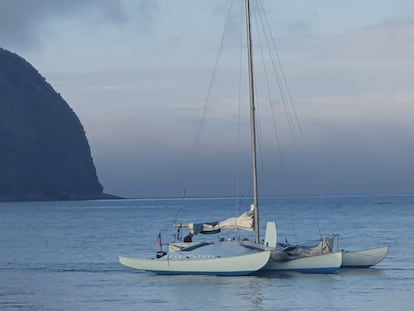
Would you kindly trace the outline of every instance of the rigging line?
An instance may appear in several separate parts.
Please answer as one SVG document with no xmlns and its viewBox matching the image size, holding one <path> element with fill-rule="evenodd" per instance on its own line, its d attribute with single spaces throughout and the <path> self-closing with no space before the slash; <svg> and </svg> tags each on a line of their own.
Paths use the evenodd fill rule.
<svg viewBox="0 0 414 311">
<path fill-rule="evenodd" d="M 282 147 L 280 139 L 279 131 L 278 126 L 276 120 L 274 105 L 272 105 L 272 94 L 269 81 L 269 76 L 265 61 L 265 57 L 262 44 L 261 46 L 260 44 L 260 53 L 261 53 L 263 69 L 265 77 L 266 86 L 267 94 L 269 102 L 269 105 L 271 109 L 272 117 L 274 132 L 276 140 L 276 146 L 278 151 L 279 159 L 281 167 L 282 177 L 283 183 L 286 191 L 289 192 L 289 189 L 287 179 L 286 169 L 282 153 Z"/>
<path fill-rule="evenodd" d="M 279 160 L 281 165 L 282 171 L 282 177 L 284 186 L 287 191 L 289 191 L 289 187 L 287 181 L 286 168 L 281 150 L 282 150 L 281 142 L 279 134 L 278 126 L 276 120 L 275 106 L 272 103 L 272 94 L 270 84 L 269 82 L 270 80 L 266 64 L 265 63 L 265 57 L 263 47 L 263 45 L 260 45 L 260 50 L 262 57 L 263 68 L 265 76 L 266 86 L 268 98 L 272 114 L 272 118 L 275 136 L 276 138 L 277 148 L 279 156 Z M 264 28 L 262 15 L 266 14 L 260 10 L 258 10 L 261 24 L 268 50 L 269 50 L 269 46 L 266 34 L 266 29 Z M 260 8 L 257 3 L 255 0 L 256 6 Z M 258 30 L 260 28 L 257 26 Z M 272 55 L 269 53 L 270 57 Z"/>
<path fill-rule="evenodd" d="M 284 71 L 278 50 L 276 45 L 276 41 L 270 26 L 270 24 L 266 14 L 263 14 L 265 20 L 268 31 L 273 48 L 270 50 L 273 50 L 276 56 L 278 66 L 280 69 L 281 74 L 288 96 L 290 105 L 293 112 L 294 120 L 295 118 L 297 128 L 299 132 L 303 145 L 307 147 L 307 142 L 296 110 L 287 79 L 286 75 Z M 317 190 L 320 188 L 320 184 L 317 180 L 313 171 L 308 173 L 312 181 L 311 182 L 314 187 L 316 186 Z M 304 170 L 304 165 L 302 157 L 299 156 L 299 151 L 297 145 L 295 141 L 295 152 L 297 153 L 300 165 L 302 166 L 302 170 Z M 263 13 L 265 11 L 264 6 L 262 0 L 255 0 L 260 2 L 260 7 Z M 323 200 L 326 204 L 324 197 Z"/>
<path fill-rule="evenodd" d="M 323 238 L 324 237 L 321 230 L 319 223 L 317 223 L 317 227 L 319 232 L 320 237 Z"/>
<path fill-rule="evenodd" d="M 240 44 L 239 51 L 240 49 L 239 62 L 239 79 L 238 102 L 238 121 L 237 144 L 237 155 L 242 155 L 241 148 L 241 101 L 242 93 L 241 95 L 242 90 L 241 86 L 242 82 L 242 77 L 243 69 L 242 71 L 243 55 L 243 51 L 244 25 L 243 20 L 244 19 L 240 18 Z M 240 205 L 239 207 L 240 185 L 240 160 L 239 156 L 236 156 L 236 211 L 239 212 Z M 240 5 L 240 16 L 243 16 L 244 6 L 242 2 L 243 1 L 239 1 Z"/>
<path fill-rule="evenodd" d="M 284 111 L 285 115 L 295 148 L 297 148 L 297 141 L 295 132 L 294 123 L 292 120 L 291 114 L 285 92 L 285 87 L 282 80 L 280 71 L 277 64 L 274 59 L 271 46 L 269 43 L 268 35 L 263 20 L 262 15 L 265 15 L 265 12 L 261 12 L 260 17 L 261 22 L 264 35 L 265 35 L 267 47 L 269 53 L 269 57 L 271 61 L 274 75 L 276 80 L 280 95 L 282 104 Z"/>
<path fill-rule="evenodd" d="M 256 83 L 254 86 L 254 93 L 256 94 L 255 99 L 256 104 L 255 107 L 257 112 L 256 116 L 258 137 L 257 136 L 259 150 L 258 155 L 260 159 L 260 166 L 261 164 L 260 170 L 263 171 L 264 166 L 265 168 L 264 161 L 264 154 L 263 149 L 264 141 L 263 136 L 261 114 L 259 96 L 257 96 L 261 93 L 258 91 L 258 86 Z M 255 22 L 256 29 L 259 29 L 257 22 L 258 19 L 257 16 L 256 10 L 253 10 L 252 13 L 254 22 Z M 257 31 L 257 38 L 256 42 L 258 42 L 254 45 L 259 45 L 261 48 L 261 39 L 260 32 Z"/>
<path fill-rule="evenodd" d="M 271 42 L 273 47 L 271 50 L 273 50 L 276 56 L 278 66 L 280 70 L 288 96 L 290 105 L 293 112 L 293 115 L 304 146 L 307 146 L 307 142 L 296 110 L 287 79 L 278 51 L 276 44 L 276 41 L 273 35 L 270 25 L 269 21 L 266 14 L 263 13 L 266 24 Z M 319 185 L 313 173 L 311 171 L 310 176 L 312 180 L 312 185 Z M 261 11 L 265 12 L 264 6 L 262 0 L 258 0 L 260 3 Z M 295 142 L 296 151 L 297 154 L 299 154 L 298 147 Z M 300 160 L 301 165 L 304 166 L 304 165 L 300 156 L 297 156 Z M 320 187 L 315 187 L 318 188 Z"/>
<path fill-rule="evenodd" d="M 272 48 L 269 42 L 270 42 L 267 32 L 270 27 L 266 28 L 262 16 L 266 16 L 263 6 L 260 7 L 257 0 L 255 0 L 256 4 L 259 9 L 260 14 L 259 15 L 263 31 L 266 40 L 267 48 L 268 46 L 269 57 L 271 61 L 274 75 L 277 82 L 277 84 L 281 98 L 282 105 L 285 113 L 285 115 L 295 148 L 297 148 L 297 141 L 292 119 L 290 111 L 286 97 L 285 90 L 286 86 L 285 86 L 281 77 L 282 73 L 280 69 L 281 64 L 276 63 L 272 54 Z M 275 45 L 273 49 L 276 49 Z"/>
<path fill-rule="evenodd" d="M 303 133 L 299 121 L 296 111 L 294 107 L 292 98 L 290 96 L 292 111 L 289 107 L 288 101 L 286 99 L 285 90 L 290 93 L 286 77 L 284 73 L 282 65 L 280 59 L 268 20 L 264 8 L 262 0 L 255 0 L 257 4 L 260 3 L 260 6 L 258 5 L 260 9 L 261 15 L 260 14 L 263 32 L 265 35 L 270 59 L 271 59 L 273 71 L 277 80 L 279 88 L 281 91 L 282 103 L 292 139 L 294 146 L 294 150 L 297 157 L 302 168 L 303 168 L 302 158 L 299 155 L 299 148 L 295 129 L 298 130 L 302 137 L 302 141 L 305 142 Z M 276 55 L 277 62 L 275 62 L 272 52 Z M 296 127 L 294 126 L 295 122 L 296 120 Z M 270 44 L 271 41 L 273 45 Z"/>
<path fill-rule="evenodd" d="M 225 40 L 230 27 L 229 28 L 230 22 L 230 16 L 234 2 L 234 0 L 232 0 L 229 6 L 228 11 L 226 16 L 226 20 L 224 30 L 221 37 L 220 44 L 211 76 L 206 97 L 203 106 L 202 116 L 201 117 L 196 134 L 195 141 L 191 154 L 194 154 L 199 144 L 199 142 L 204 125 L 206 116 L 207 108 L 213 88 L 214 83 L 217 75 L 217 70 L 219 61 L 221 57 Z"/>
<path fill-rule="evenodd" d="M 265 56 L 264 49 L 262 44 L 260 44 L 260 50 L 262 61 L 263 69 L 265 77 L 266 87 L 269 104 L 271 110 L 274 132 L 276 139 L 276 145 L 278 152 L 282 178 L 282 182 L 286 192 L 290 194 L 290 187 L 288 181 L 286 167 L 284 159 L 282 153 L 282 146 L 281 142 L 277 123 L 276 118 L 275 105 L 272 104 L 272 94 L 270 84 L 270 79 L 267 68 L 265 60 Z M 292 214 L 291 208 L 288 208 L 288 213 L 290 213 L 290 219 L 293 219 Z M 258 13 L 261 21 L 262 21 L 262 17 L 260 15 L 264 13 L 259 10 L 258 9 Z M 291 202 L 288 196 L 287 206 L 289 207 L 290 203 Z M 292 227 L 296 233 L 295 225 L 292 221 Z M 259 32 L 258 36 L 261 43 L 263 38 L 261 37 Z M 262 23 L 262 30 L 265 35 L 265 30 Z M 267 43 L 267 47 L 269 51 L 269 46 Z M 257 24 L 257 29 L 261 29 L 258 26 Z M 258 23 L 256 18 L 256 24 Z"/>
<path fill-rule="evenodd" d="M 186 189 L 184 189 L 183 194 L 182 200 L 183 204 L 182 205 L 179 209 L 175 216 L 174 222 L 177 223 L 178 218 L 180 215 L 185 206 L 186 196 Z"/>
<path fill-rule="evenodd" d="M 281 69 L 281 63 L 279 57 L 279 67 L 275 61 L 271 50 L 275 50 L 276 55 L 278 56 L 276 48 L 272 49 L 269 38 L 268 31 L 271 35 L 271 30 L 269 24 L 265 25 L 264 19 L 268 20 L 263 4 L 263 2 L 259 0 L 255 0 L 258 9 L 262 31 L 264 35 L 267 49 L 272 66 L 274 76 L 278 86 L 284 112 L 296 152 L 298 152 L 298 148 L 296 136 L 294 128 L 294 123 L 292 120 L 291 113 L 288 108 L 285 91 L 282 78 L 279 76 L 283 75 L 283 71 L 278 69 L 278 67 Z M 277 128 L 276 116 L 275 115 L 276 107 L 272 104 L 271 97 L 272 92 L 269 83 L 269 79 L 267 79 L 267 87 L 275 132 L 277 140 L 277 146 L 279 149 L 279 159 L 282 170 L 282 181 L 285 188 L 289 194 L 291 190 L 288 181 L 286 167 L 281 150 L 282 150 Z M 287 200 L 288 212 L 290 215 L 291 223 L 295 233 L 296 232 L 294 218 L 292 214 L 291 202 L 289 196 Z M 267 78 L 269 75 L 264 63 L 264 70 Z M 263 47 L 261 50 L 264 58 Z"/>
<path fill-rule="evenodd" d="M 307 142 L 306 141 L 304 133 L 297 113 L 296 110 L 293 99 L 287 79 L 280 58 L 276 45 L 274 37 L 266 14 L 264 14 L 265 21 L 267 26 L 273 47 L 281 73 L 284 83 L 289 99 L 290 104 L 292 108 L 296 123 L 302 139 L 305 144 Z M 259 0 L 261 7 L 262 11 L 265 12 L 263 2 Z"/>
</svg>

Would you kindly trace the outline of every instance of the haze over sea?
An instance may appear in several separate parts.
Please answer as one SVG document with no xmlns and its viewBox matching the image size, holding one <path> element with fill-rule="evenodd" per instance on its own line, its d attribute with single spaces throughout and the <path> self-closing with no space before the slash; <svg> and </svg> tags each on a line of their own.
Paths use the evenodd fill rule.
<svg viewBox="0 0 414 311">
<path fill-rule="evenodd" d="M 164 244 L 172 239 L 174 221 L 210 221 L 236 215 L 248 208 L 250 199 L 214 198 L 190 199 L 145 199 L 101 201 L 0 203 L 0 310 L 227 310 L 410 310 L 414 304 L 414 249 L 412 225 L 414 221 L 414 196 L 369 196 L 265 198 L 261 200 L 261 228 L 269 220 L 276 220 L 280 242 L 300 243 L 319 239 L 320 235 L 340 233 L 339 248 L 357 249 L 389 244 L 391 249 L 385 260 L 374 268 L 359 270 L 343 270 L 333 275 L 277 274 L 265 276 L 232 277 L 192 276 L 158 276 L 125 268 L 118 263 L 118 255 L 153 257 L 158 248 L 155 242 L 160 229 Z"/>
</svg>

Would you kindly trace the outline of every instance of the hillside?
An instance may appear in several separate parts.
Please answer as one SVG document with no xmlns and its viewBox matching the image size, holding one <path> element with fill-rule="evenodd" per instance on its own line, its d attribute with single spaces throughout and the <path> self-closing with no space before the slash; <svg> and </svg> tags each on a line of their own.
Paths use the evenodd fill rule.
<svg viewBox="0 0 414 311">
<path fill-rule="evenodd" d="M 94 199 L 104 197 L 103 188 L 98 179 L 90 149 L 83 126 L 74 112 L 65 101 L 39 73 L 36 69 L 22 58 L 15 54 L 0 48 L 0 201 L 21 200 L 55 200 Z"/>
</svg>

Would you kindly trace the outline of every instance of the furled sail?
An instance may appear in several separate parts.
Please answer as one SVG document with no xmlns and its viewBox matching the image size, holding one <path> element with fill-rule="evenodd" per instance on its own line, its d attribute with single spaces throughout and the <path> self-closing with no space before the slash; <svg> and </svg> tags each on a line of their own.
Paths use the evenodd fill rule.
<svg viewBox="0 0 414 311">
<path fill-rule="evenodd" d="M 175 224 L 175 227 L 182 228 L 189 228 L 192 233 L 195 234 L 201 233 L 204 234 L 212 234 L 217 233 L 221 231 L 221 229 L 226 229 L 230 230 L 239 229 L 249 231 L 254 231 L 254 211 L 255 207 L 252 203 L 250 210 L 237 217 L 232 217 L 222 221 L 211 222 L 205 223 L 193 223 L 179 224 Z"/>
</svg>

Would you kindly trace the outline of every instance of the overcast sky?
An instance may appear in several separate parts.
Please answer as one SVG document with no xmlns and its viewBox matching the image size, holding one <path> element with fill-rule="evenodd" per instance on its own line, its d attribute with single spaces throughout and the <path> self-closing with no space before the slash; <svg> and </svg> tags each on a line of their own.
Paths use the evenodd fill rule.
<svg viewBox="0 0 414 311">
<path fill-rule="evenodd" d="M 247 99 L 242 97 L 239 128 L 239 93 L 245 97 L 245 87 L 239 92 L 238 81 L 245 80 L 245 62 L 239 79 L 239 16 L 242 0 L 235 0 L 230 15 L 232 19 L 209 100 L 205 103 L 231 0 L 74 0 L 70 1 L 42 0 L 0 0 L 0 46 L 18 54 L 30 62 L 65 99 L 78 115 L 86 131 L 99 178 L 106 192 L 129 197 L 180 196 L 185 190 L 190 196 L 251 194 Z M 414 193 L 414 179 L 414 1 L 406 0 L 289 0 L 262 0 L 294 102 L 295 109 L 304 135 L 303 140 L 296 126 L 293 138 L 277 95 L 271 98 L 275 112 L 279 144 L 277 143 L 271 110 L 258 106 L 260 133 L 260 189 L 262 194 L 297 194 Z M 254 37 L 258 83 L 262 82 L 260 68 L 271 68 L 270 62 L 263 66 L 259 57 L 261 44 Z M 262 102 L 267 96 L 265 89 L 258 86 L 258 101 Z M 270 90 L 278 90 L 276 81 L 270 81 Z M 253 22 L 253 29 L 260 24 Z"/>
</svg>

